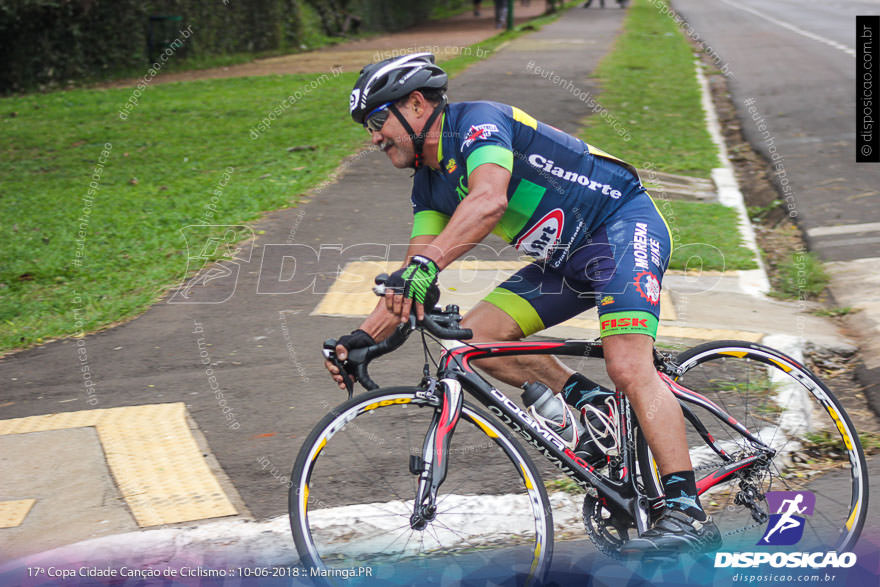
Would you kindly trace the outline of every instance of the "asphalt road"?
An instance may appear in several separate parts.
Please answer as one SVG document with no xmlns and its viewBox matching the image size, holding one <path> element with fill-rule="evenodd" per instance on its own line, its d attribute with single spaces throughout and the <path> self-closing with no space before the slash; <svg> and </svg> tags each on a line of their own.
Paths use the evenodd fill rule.
<svg viewBox="0 0 880 587">
<path fill-rule="evenodd" d="M 798 0 L 673 0 L 672 4 L 700 36 L 704 45 L 720 58 L 718 68 L 731 73 L 730 88 L 743 125 L 743 130 L 750 143 L 769 160 L 775 158 L 774 181 L 787 197 L 786 204 L 806 233 L 810 247 L 831 262 L 875 256 L 880 240 L 880 164 L 856 163 L 855 15 L 880 13 L 880 2 L 872 0 L 802 1 Z"/>
</svg>

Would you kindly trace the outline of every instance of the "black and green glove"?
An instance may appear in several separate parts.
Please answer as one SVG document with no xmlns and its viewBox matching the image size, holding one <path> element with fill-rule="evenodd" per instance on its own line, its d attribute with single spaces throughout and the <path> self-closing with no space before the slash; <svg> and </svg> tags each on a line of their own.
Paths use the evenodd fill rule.
<svg viewBox="0 0 880 587">
<path fill-rule="evenodd" d="M 424 256 L 414 255 L 407 266 L 394 272 L 386 282 L 386 286 L 394 289 L 406 298 L 410 298 L 418 303 L 425 304 L 429 289 L 437 284 L 437 277 L 440 270 L 432 260 Z"/>
</svg>

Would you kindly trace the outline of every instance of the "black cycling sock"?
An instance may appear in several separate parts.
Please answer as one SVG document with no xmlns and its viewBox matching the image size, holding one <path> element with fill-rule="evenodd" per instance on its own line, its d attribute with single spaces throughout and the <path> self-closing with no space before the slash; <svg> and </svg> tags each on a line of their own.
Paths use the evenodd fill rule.
<svg viewBox="0 0 880 587">
<path fill-rule="evenodd" d="M 667 507 L 671 509 L 676 509 L 700 521 L 705 521 L 708 517 L 702 508 L 696 487 L 695 474 L 693 470 L 682 471 L 662 476 L 661 480 L 666 497 L 665 499 Z"/>
<path fill-rule="evenodd" d="M 614 395 L 614 392 L 585 377 L 581 373 L 574 372 L 566 382 L 562 391 L 566 402 L 579 410 L 587 402 L 598 405 L 603 403 L 606 398 Z"/>
</svg>

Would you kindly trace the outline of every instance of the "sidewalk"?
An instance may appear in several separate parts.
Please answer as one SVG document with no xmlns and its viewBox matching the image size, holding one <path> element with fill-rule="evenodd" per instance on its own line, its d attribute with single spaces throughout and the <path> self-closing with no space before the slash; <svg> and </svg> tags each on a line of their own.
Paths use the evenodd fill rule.
<svg viewBox="0 0 880 587">
<path fill-rule="evenodd" d="M 357 72 L 367 63 L 392 56 L 392 52 L 430 51 L 436 54 L 439 62 L 456 57 L 471 45 L 485 40 L 504 30 L 495 28 L 491 3 L 481 8 L 481 17 L 474 17 L 471 11 L 443 20 L 429 21 L 423 24 L 400 32 L 346 42 L 312 51 L 256 60 L 250 63 L 200 70 L 161 74 L 152 83 L 168 83 L 208 79 L 310 73 L 327 73 L 340 68 L 347 72 Z M 545 13 L 546 2 L 536 0 L 525 7 L 517 3 L 514 10 L 515 24 L 520 25 Z M 136 85 L 140 79 L 112 81 L 99 87 L 107 88 L 129 87 Z"/>
<path fill-rule="evenodd" d="M 134 322 L 85 338 L 94 372 L 101 375 L 102 408 L 164 404 L 175 406 L 180 428 L 191 428 L 193 450 L 163 477 L 161 490 L 184 485 L 177 477 L 203 456 L 216 480 L 209 495 L 181 492 L 152 500 L 154 488 L 140 485 L 136 468 L 125 487 L 100 459 L 101 438 L 57 429 L 23 427 L 49 410 L 69 414 L 86 407 L 73 400 L 81 386 L 80 374 L 64 367 L 76 360 L 75 343 L 66 340 L 18 354 L 0 363 L 0 379 L 5 383 L 15 421 L 0 438 L 19 443 L 31 434 L 60 434 L 51 440 L 90 449 L 90 464 L 78 474 L 103 483 L 87 515 L 67 520 L 67 532 L 38 546 L 47 549 L 99 536 L 120 547 L 114 554 L 133 560 L 172 562 L 176 557 L 227 562 L 238 548 L 263 554 L 243 557 L 247 564 L 289 564 L 292 551 L 283 516 L 287 506 L 286 477 L 300 444 L 321 414 L 344 397 L 331 388 L 316 351 L 324 339 L 354 329 L 376 300 L 364 287 L 379 270 L 401 263 L 409 234 L 410 171 L 394 170 L 381 152 L 365 151 L 346 160 L 335 183 L 315 190 L 306 205 L 269 214 L 253 228 L 259 236 L 242 251 L 232 279 L 219 279 L 192 289 L 192 304 L 159 303 Z M 589 109 L 578 96 L 531 72 L 530 61 L 571 81 L 580 91 L 598 92 L 590 75 L 620 30 L 625 10 L 581 10 L 578 6 L 538 32 L 517 38 L 490 58 L 477 63 L 451 81 L 451 100 L 494 99 L 515 104 L 536 118 L 573 133 Z M 690 274 L 670 272 L 665 280 L 659 345 L 680 347 L 711 339 L 732 338 L 782 344 L 787 352 L 798 353 L 807 341 L 817 346 L 853 350 L 832 321 L 809 314 L 804 307 L 746 293 L 741 272 Z M 443 302 L 469 307 L 523 262 L 507 244 L 493 238 L 483 247 L 442 274 Z M 45 517 L 74 507 L 61 480 L 70 477 L 69 463 L 58 462 L 50 477 L 60 481 L 30 488 L 27 484 L 34 471 L 21 465 L 0 481 L 0 498 L 37 500 L 18 520 L 17 536 L 39 534 Z M 378 361 L 370 371 L 379 384 L 412 383 L 400 372 L 420 361 L 422 350 L 410 344 L 395 355 L 395 361 Z M 710 182 L 667 179 L 671 189 L 654 188 L 654 195 L 713 199 L 717 190 Z M 207 383 L 202 351 L 241 423 L 240 429 L 230 430 Z M 591 338 L 598 335 L 594 310 L 540 335 Z M 35 557 L 31 560 L 102 561 L 102 551 L 83 546 Z M 284 263 L 296 246 L 322 252 L 320 257 L 296 259 L 296 267 Z M 203 513 L 182 512 L 188 500 L 216 502 L 219 508 Z M 363 260 L 368 248 L 390 251 L 381 263 Z M 152 504 L 151 516 L 137 516 L 136 500 Z M 8 551 L 13 534 L 0 534 L 0 551 Z M 372 46 L 328 52 L 375 50 L 381 46 L 377 39 Z M 70 426 L 98 426 L 84 416 Z M 259 540 L 269 536 L 276 547 L 264 550 Z M 37 551 L 23 544 L 22 555 Z"/>
</svg>

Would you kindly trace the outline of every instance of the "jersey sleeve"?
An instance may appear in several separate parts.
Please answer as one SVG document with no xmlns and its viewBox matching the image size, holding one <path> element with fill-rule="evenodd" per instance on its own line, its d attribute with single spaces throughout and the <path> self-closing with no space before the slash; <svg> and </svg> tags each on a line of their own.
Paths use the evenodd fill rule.
<svg viewBox="0 0 880 587">
<path fill-rule="evenodd" d="M 512 172 L 513 167 L 513 154 L 512 143 L 513 137 L 511 117 L 503 110 L 504 106 L 485 103 L 476 103 L 464 113 L 459 120 L 457 131 L 461 137 L 461 156 L 466 162 L 466 167 L 468 176 L 479 166 L 488 163 L 494 163 Z"/>
<path fill-rule="evenodd" d="M 431 185 L 426 171 L 414 176 L 411 198 L 414 217 L 411 238 L 426 235 L 434 236 L 440 234 L 450 219 L 448 215 L 436 210 L 431 204 Z"/>
</svg>

